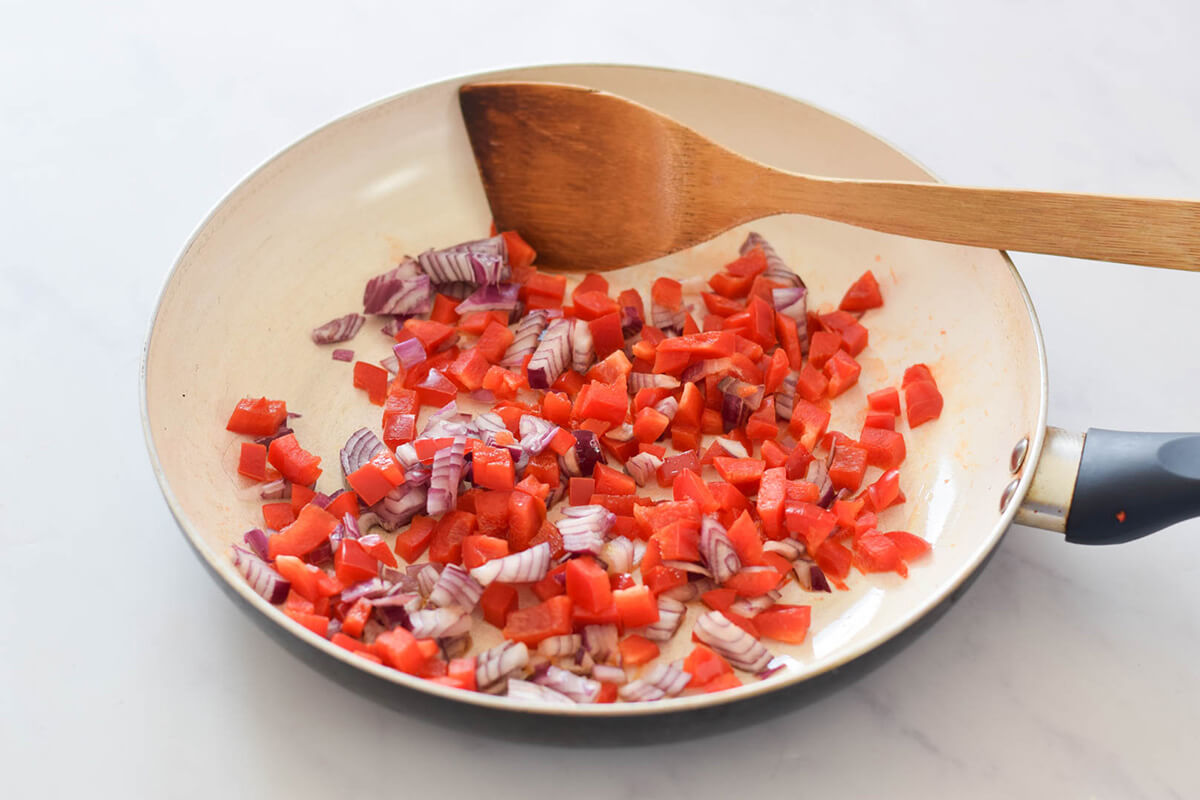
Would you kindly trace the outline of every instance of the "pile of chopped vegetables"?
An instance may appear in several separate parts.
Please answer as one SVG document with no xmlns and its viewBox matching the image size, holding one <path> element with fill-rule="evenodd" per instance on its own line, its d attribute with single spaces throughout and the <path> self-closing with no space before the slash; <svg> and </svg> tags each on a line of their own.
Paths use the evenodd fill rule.
<svg viewBox="0 0 1200 800">
<path fill-rule="evenodd" d="M 353 431 L 339 454 L 342 485 L 330 494 L 318 490 L 323 460 L 301 446 L 284 402 L 263 398 L 238 401 L 226 429 L 258 439 L 242 442 L 238 472 L 261 485 L 263 527 L 248 531 L 231 557 L 254 590 L 300 624 L 362 658 L 450 687 L 551 703 L 641 701 L 728 689 L 781 669 L 770 642 L 803 643 L 810 624 L 811 605 L 780 603 L 784 591 L 818 593 L 846 589 L 852 572 L 908 574 L 908 563 L 930 551 L 928 543 L 907 531 L 881 531 L 878 512 L 904 502 L 899 471 L 907 452 L 899 421 L 913 428 L 940 416 L 943 401 L 930 368 L 920 363 L 906 369 L 901 384 L 871 391 L 858 437 L 829 429 L 831 403 L 858 382 L 869 337 L 863 314 L 883 304 L 879 283 L 869 270 L 848 289 L 837 308 L 814 314 L 805 285 L 761 236 L 751 233 L 734 260 L 708 279 L 700 325 L 678 281 L 663 277 L 650 286 L 649 305 L 636 289 L 612 292 L 604 276 L 590 273 L 569 290 L 567 277 L 537 271 L 534 251 L 513 231 L 411 258 L 366 283 L 362 314 L 350 313 L 313 330 L 314 343 L 340 344 L 358 335 L 368 314 L 383 318 L 394 352 L 380 363 L 353 362 L 353 385 L 383 410 L 379 428 Z M 686 658 L 666 663 L 659 646 L 689 634 L 694 644 Z M 491 410 L 473 415 L 458 407 L 461 394 Z M 641 492 L 668 489 L 672 499 L 655 501 Z M 491 625 L 496 647 L 475 646 Z M 333 359 L 353 361 L 353 351 L 337 347 Z M 421 408 L 435 409 L 419 427 Z"/>
</svg>

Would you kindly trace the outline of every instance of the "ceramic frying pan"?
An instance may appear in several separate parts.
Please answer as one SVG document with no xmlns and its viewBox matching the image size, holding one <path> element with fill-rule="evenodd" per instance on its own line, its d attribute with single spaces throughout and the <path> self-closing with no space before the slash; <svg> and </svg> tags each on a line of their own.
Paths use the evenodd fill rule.
<svg viewBox="0 0 1200 800">
<path fill-rule="evenodd" d="M 906 432 L 909 453 L 901 482 L 908 504 L 885 512 L 882 528 L 913 531 L 934 543 L 932 557 L 914 565 L 909 578 L 852 575 L 850 591 L 812 597 L 813 629 L 805 645 L 772 647 L 795 658 L 792 668 L 731 691 L 654 702 L 549 708 L 450 689 L 360 660 L 295 623 L 252 591 L 228 560 L 229 547 L 258 516 L 258 493 L 236 474 L 236 441 L 223 427 L 231 406 L 243 395 L 281 397 L 304 416 L 294 422 L 303 442 L 333 466 L 347 434 L 360 426 L 378 426 L 378 409 L 350 387 L 350 370 L 308 339 L 314 325 L 360 307 L 362 284 L 407 254 L 485 234 L 490 217 L 458 108 L 457 87 L 466 82 L 513 79 L 587 85 L 622 95 L 664 112 L 739 153 L 793 171 L 822 175 L 903 180 L 935 180 L 921 165 L 842 118 L 792 99 L 731 80 L 642 67 L 579 65 L 517 69 L 465 77 L 416 89 L 355 112 L 313 133 L 262 166 L 222 200 L 186 245 L 162 292 L 143 363 L 145 433 L 157 479 L 180 528 L 206 567 L 252 615 L 265 615 L 278 634 L 307 644 L 332 673 L 358 669 L 373 691 L 396 694 L 414 690 L 474 704 L 541 713 L 616 716 L 691 709 L 742 699 L 806 680 L 873 650 L 932 610 L 979 567 L 1013 520 L 1065 532 L 1072 541 L 1112 541 L 1130 538 L 1200 511 L 1200 437 L 1089 432 L 1087 438 L 1046 427 L 1047 371 L 1039 323 L 1020 277 L 1005 253 L 908 239 L 804 217 L 784 216 L 761 220 L 683 253 L 607 275 L 614 288 L 646 287 L 659 274 L 694 279 L 731 260 L 748 229 L 758 230 L 808 283 L 811 301 L 836 303 L 845 287 L 869 266 L 881 278 L 887 305 L 870 314 L 871 343 L 859 384 L 837 405 L 830 429 L 859 430 L 865 392 L 897 383 L 906 364 L 930 363 L 947 401 L 940 420 Z M 366 325 L 352 344 L 361 359 L 386 356 L 388 340 Z M 680 634 L 673 649 L 686 651 L 688 636 Z"/>
</svg>

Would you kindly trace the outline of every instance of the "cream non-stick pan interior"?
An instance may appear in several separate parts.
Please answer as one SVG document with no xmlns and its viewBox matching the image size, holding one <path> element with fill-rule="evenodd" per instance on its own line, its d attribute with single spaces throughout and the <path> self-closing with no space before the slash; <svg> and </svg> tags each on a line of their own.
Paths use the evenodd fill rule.
<svg viewBox="0 0 1200 800">
<path fill-rule="evenodd" d="M 627 96 L 680 120 L 734 150 L 774 166 L 819 175 L 931 181 L 931 176 L 910 158 L 843 119 L 793 99 L 728 80 L 660 69 L 604 66 L 559 66 L 521 69 L 451 80 L 405 93 L 335 121 L 291 147 L 259 169 L 222 201 L 185 248 L 164 290 L 150 336 L 144 366 L 146 430 L 158 479 L 183 532 L 215 572 L 258 611 L 313 647 L 392 683 L 469 702 L 513 708 L 507 698 L 462 693 L 365 662 L 300 627 L 249 589 L 228 559 L 229 546 L 260 519 L 257 491 L 235 473 L 237 440 L 223 425 L 236 399 L 249 395 L 282 398 L 303 417 L 293 423 L 302 442 L 324 458 L 323 490 L 338 487 L 337 450 L 354 428 L 379 425 L 379 410 L 351 387 L 350 365 L 331 360 L 328 348 L 313 346 L 308 333 L 316 324 L 360 308 L 363 283 L 403 255 L 487 234 L 489 215 L 459 114 L 455 89 L 468 80 L 514 78 L 583 84 Z M 901 485 L 909 503 L 884 514 L 881 528 L 910 530 L 934 542 L 933 556 L 913 566 L 910 577 L 851 575 L 851 591 L 811 596 L 814 627 L 805 645 L 772 647 L 795 658 L 790 669 L 737 690 L 642 704 L 518 708 L 546 713 L 616 715 L 694 708 L 734 700 L 804 680 L 864 653 L 906 628 L 966 579 L 999 540 L 1018 503 L 1001 512 L 1000 495 L 1011 480 L 1010 453 L 1022 437 L 1032 442 L 1017 498 L 1023 494 L 1042 444 L 1046 404 L 1044 357 L 1037 321 L 1020 279 L 1004 253 L 900 238 L 815 219 L 782 215 L 738 229 L 685 253 L 609 275 L 614 287 L 647 286 L 659 274 L 694 280 L 732 259 L 747 229 L 760 231 L 808 284 L 811 304 L 835 304 L 851 281 L 869 267 L 879 277 L 887 305 L 866 317 L 871 336 L 860 383 L 837 403 L 831 428 L 858 435 L 867 391 L 898 383 L 905 366 L 921 361 L 931 365 L 947 401 L 940 420 L 906 433 L 909 451 Z M 351 344 L 359 358 L 374 361 L 388 354 L 389 342 L 370 321 Z M 672 651 L 689 647 L 685 626 Z M 800 598 L 794 584 L 784 601 Z"/>
</svg>

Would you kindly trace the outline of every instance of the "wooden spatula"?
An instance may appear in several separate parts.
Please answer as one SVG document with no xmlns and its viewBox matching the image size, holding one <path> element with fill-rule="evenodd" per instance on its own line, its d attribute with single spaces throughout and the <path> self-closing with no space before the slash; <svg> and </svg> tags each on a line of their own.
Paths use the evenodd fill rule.
<svg viewBox="0 0 1200 800">
<path fill-rule="evenodd" d="M 501 229 L 517 229 L 538 252 L 539 266 L 603 271 L 642 262 L 692 246 L 744 222 L 779 213 L 801 213 L 906 236 L 989 248 L 1025 251 L 1200 271 L 1200 202 L 1052 192 L 957 187 L 931 183 L 837 179 L 790 173 L 747 159 L 720 146 L 687 127 L 640 104 L 598 90 L 552 83 L 501 82 L 464 85 L 460 90 L 461 109 L 496 224 Z"/>
</svg>

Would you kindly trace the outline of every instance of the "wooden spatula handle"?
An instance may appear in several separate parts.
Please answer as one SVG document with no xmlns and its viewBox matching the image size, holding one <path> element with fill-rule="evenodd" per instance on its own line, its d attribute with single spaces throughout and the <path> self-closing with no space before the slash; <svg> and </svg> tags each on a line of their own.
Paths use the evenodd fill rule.
<svg viewBox="0 0 1200 800">
<path fill-rule="evenodd" d="M 773 184 L 785 206 L 778 209 L 840 221 L 871 229 L 925 239 L 989 248 L 1033 252 L 1185 270 L 1200 270 L 1200 202 L 1101 195 L 958 187 L 927 183 L 828 179 L 776 172 Z"/>
</svg>

